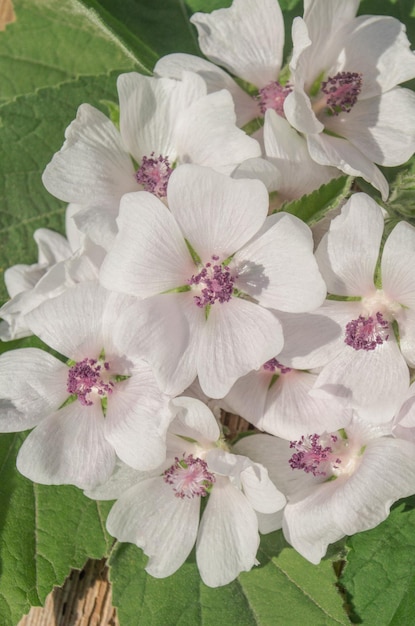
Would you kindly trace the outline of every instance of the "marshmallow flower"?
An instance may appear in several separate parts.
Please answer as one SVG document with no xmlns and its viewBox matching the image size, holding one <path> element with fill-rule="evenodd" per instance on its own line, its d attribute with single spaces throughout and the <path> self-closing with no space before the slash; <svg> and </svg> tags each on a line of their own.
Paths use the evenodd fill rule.
<svg viewBox="0 0 415 626">
<path fill-rule="evenodd" d="M 303 222 L 291 215 L 282 213 L 267 218 L 268 196 L 266 189 L 259 180 L 234 180 L 211 170 L 193 165 L 184 165 L 172 172 L 167 192 L 169 211 L 161 201 L 146 192 L 125 195 L 122 200 L 118 223 L 119 233 L 101 268 L 101 281 L 107 288 L 147 298 L 157 294 L 164 294 L 165 307 L 174 302 L 178 303 L 188 323 L 189 335 L 183 346 L 181 362 L 163 358 L 157 369 L 162 386 L 174 394 L 180 393 L 191 384 L 197 374 L 204 393 L 213 398 L 223 397 L 237 379 L 277 355 L 283 344 L 281 326 L 276 316 L 268 308 L 299 312 L 314 310 L 324 300 L 326 289 L 313 256 L 311 231 Z"/>
<path fill-rule="evenodd" d="M 260 148 L 257 142 L 236 127 L 232 96 L 225 90 L 207 95 L 204 80 L 195 73 L 185 72 L 181 80 L 149 77 L 134 73 L 120 74 L 117 83 L 120 105 L 120 130 L 101 112 L 86 103 L 79 107 L 76 119 L 66 129 L 64 146 L 56 153 L 43 174 L 43 182 L 48 191 L 60 199 L 80 205 L 76 219 L 78 226 L 96 242 L 108 248 L 116 233 L 115 219 L 118 214 L 119 202 L 123 194 L 144 189 L 161 198 L 165 197 L 168 180 L 173 168 L 182 163 L 194 162 L 230 175 L 237 165 L 246 159 L 259 156 Z"/>
<path fill-rule="evenodd" d="M 304 19 L 295 18 L 292 29 L 293 51 L 290 67 L 290 92 L 286 95 L 283 106 L 285 116 L 292 126 L 306 137 L 310 156 L 321 165 L 337 167 L 347 174 L 362 177 L 381 192 L 383 199 L 387 199 L 388 187 L 386 179 L 376 165 L 395 166 L 404 163 L 415 151 L 415 94 L 410 90 L 398 87 L 399 83 L 415 78 L 415 58 L 405 33 L 405 26 L 392 17 L 376 16 L 354 16 L 360 3 L 356 0 L 334 0 L 328 4 L 325 0 L 304 0 Z"/>
<path fill-rule="evenodd" d="M 409 366 L 415 366 L 415 278 L 412 271 L 415 261 L 415 228 L 405 222 L 400 222 L 391 232 L 384 245 L 380 262 L 378 261 L 384 227 L 384 220 L 381 208 L 367 194 L 354 194 L 343 208 L 340 215 L 332 220 L 328 233 L 322 239 L 316 251 L 316 257 L 329 292 L 335 298 L 327 300 L 316 312 L 316 319 L 326 320 L 326 324 L 320 324 L 314 328 L 314 348 L 306 337 L 310 332 L 308 318 L 303 316 L 303 328 L 296 322 L 296 336 L 288 332 L 291 357 L 286 350 L 283 363 L 298 368 L 324 366 L 316 382 L 313 393 L 320 395 L 333 394 L 343 399 L 359 412 L 360 416 L 374 423 L 383 423 L 391 420 L 409 386 Z M 329 339 L 325 329 L 336 323 L 342 331 Z"/>
<path fill-rule="evenodd" d="M 243 456 L 233 454 L 227 450 L 217 422 L 210 410 L 200 401 L 192 398 L 180 397 L 172 402 L 178 413 L 169 430 L 166 462 L 155 472 L 133 474 L 129 468 L 118 469 L 108 483 L 86 494 L 95 498 L 108 499 L 118 498 L 107 519 L 108 531 L 119 540 L 133 543 L 144 550 L 149 559 L 146 569 L 149 574 L 159 578 L 171 575 L 184 563 L 196 541 L 196 559 L 202 580 L 210 587 L 225 585 L 235 579 L 241 571 L 249 571 L 256 563 L 256 555 L 259 543 L 257 512 L 271 514 L 283 508 L 286 499 L 271 482 L 265 469 L 260 465 Z M 207 497 L 207 503 L 200 521 L 201 500 Z"/>
<path fill-rule="evenodd" d="M 272 480 L 287 497 L 287 503 L 283 516 L 283 530 L 285 538 L 301 555 L 314 564 L 318 564 L 325 554 L 328 546 L 345 536 L 373 528 L 387 518 L 391 505 L 397 500 L 415 493 L 415 444 L 403 439 L 392 437 L 390 425 L 381 427 L 365 424 L 356 414 L 351 424 L 343 430 L 332 433 L 305 435 L 298 440 L 291 442 L 268 435 L 256 435 L 242 439 L 235 447 L 235 451 L 249 456 L 266 467 Z"/>
<path fill-rule="evenodd" d="M 26 318 L 30 327 L 47 345 L 71 359 L 65 363 L 45 351 L 29 348 L 8 352 L 0 356 L 0 394 L 1 398 L 0 431 L 7 432 L 20 431 L 35 427 L 23 444 L 17 457 L 17 467 L 21 473 L 34 481 L 45 484 L 73 484 L 81 488 L 92 487 L 105 481 L 113 471 L 116 455 L 136 469 L 150 469 L 159 465 L 165 457 L 165 437 L 172 415 L 168 407 L 169 398 L 159 390 L 149 363 L 143 359 L 144 347 L 165 339 L 161 330 L 152 326 L 152 300 L 141 304 L 134 298 L 111 294 L 95 283 L 85 283 L 67 290 L 61 295 L 45 302 L 28 314 Z M 174 324 L 174 310 L 170 309 L 169 318 Z M 175 333 L 180 335 L 180 327 L 176 325 Z"/>
</svg>

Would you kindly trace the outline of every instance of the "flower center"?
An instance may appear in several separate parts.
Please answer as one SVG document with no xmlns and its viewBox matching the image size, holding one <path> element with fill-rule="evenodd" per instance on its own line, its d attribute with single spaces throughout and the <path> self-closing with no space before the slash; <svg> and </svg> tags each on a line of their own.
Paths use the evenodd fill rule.
<svg viewBox="0 0 415 626">
<path fill-rule="evenodd" d="M 194 296 L 194 300 L 197 306 L 202 308 L 207 305 L 211 305 L 218 301 L 222 303 L 229 301 L 232 297 L 234 281 L 236 277 L 232 275 L 228 266 L 215 263 L 220 260 L 218 256 L 214 255 L 211 258 L 214 263 L 207 262 L 198 274 L 192 276 L 188 283 L 190 285 L 194 285 L 200 287 L 200 295 Z"/>
<path fill-rule="evenodd" d="M 257 98 L 261 112 L 264 115 L 267 109 L 274 109 L 281 117 L 285 117 L 283 105 L 286 97 L 292 92 L 292 87 L 288 82 L 284 87 L 277 81 L 272 81 L 260 90 Z"/>
<path fill-rule="evenodd" d="M 273 358 L 262 365 L 263 369 L 272 373 L 273 373 L 277 372 L 281 374 L 285 374 L 291 372 L 292 368 L 287 367 L 281 364 L 276 358 Z"/>
<path fill-rule="evenodd" d="M 362 350 L 370 351 L 375 349 L 378 345 L 382 345 L 389 337 L 389 322 L 383 318 L 382 313 L 378 312 L 376 314 L 365 317 L 361 315 L 356 319 L 351 321 L 346 325 L 344 342 L 356 350 Z"/>
<path fill-rule="evenodd" d="M 85 358 L 74 365 L 69 369 L 67 381 L 67 389 L 70 395 L 76 395 L 83 406 L 90 406 L 94 403 L 91 397 L 98 396 L 102 398 L 112 393 L 114 384 L 109 378 L 109 363 L 94 359 Z"/>
<path fill-rule="evenodd" d="M 341 461 L 339 457 L 339 453 L 345 446 L 345 442 L 336 435 L 332 434 L 321 437 L 316 434 L 306 436 L 302 436 L 300 441 L 290 441 L 290 448 L 297 450 L 289 460 L 290 468 L 302 470 L 315 476 L 333 476 L 339 468 Z"/>
<path fill-rule="evenodd" d="M 322 82 L 321 91 L 327 96 L 323 99 L 329 115 L 338 115 L 342 112 L 350 112 L 355 104 L 361 91 L 362 83 L 362 74 L 355 72 L 344 72 L 339 72 L 335 75 Z"/>
<path fill-rule="evenodd" d="M 215 481 L 215 476 L 208 471 L 207 463 L 203 460 L 190 454 L 187 457 L 183 456 L 183 459 L 175 458 L 175 463 L 168 469 L 164 473 L 164 481 L 168 484 L 172 486 L 176 497 L 182 498 L 192 498 L 196 496 L 203 497 L 209 493 Z"/>
<path fill-rule="evenodd" d="M 143 185 L 145 190 L 150 192 L 159 198 L 164 198 L 167 194 L 167 184 L 172 171 L 168 158 L 161 155 L 154 159 L 154 152 L 148 157 L 144 156 L 140 167 L 135 175 L 138 183 Z"/>
</svg>

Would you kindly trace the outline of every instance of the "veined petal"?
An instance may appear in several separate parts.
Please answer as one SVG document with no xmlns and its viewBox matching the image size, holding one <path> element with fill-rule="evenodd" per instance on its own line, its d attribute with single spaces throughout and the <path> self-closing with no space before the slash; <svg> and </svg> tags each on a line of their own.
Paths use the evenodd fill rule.
<svg viewBox="0 0 415 626">
<path fill-rule="evenodd" d="M 321 133 L 318 135 L 308 135 L 307 140 L 310 156 L 318 163 L 337 167 L 345 173 L 349 175 L 362 177 L 380 191 L 383 201 L 387 199 L 389 191 L 389 187 L 386 179 L 378 168 L 357 148 L 345 139 Z"/>
<path fill-rule="evenodd" d="M 244 79 L 259 87 L 265 86 L 268 82 L 277 80 L 282 60 L 282 54 L 284 42 L 284 26 L 282 13 L 278 3 L 271 0 L 263 0 L 260 7 L 255 0 L 235 0 L 230 8 L 215 10 L 211 14 L 195 13 L 191 18 L 191 22 L 197 27 L 199 36 L 199 44 L 203 52 L 211 61 L 228 69 L 231 73 Z"/>
<path fill-rule="evenodd" d="M 203 79 L 194 73 L 184 72 L 181 80 L 162 77 L 157 78 L 145 76 L 135 72 L 120 74 L 117 82 L 120 104 L 120 130 L 124 143 L 137 162 L 141 162 L 143 156 L 149 157 L 153 151 L 156 156 L 170 157 L 171 161 L 176 160 L 177 150 L 175 145 L 174 130 L 177 117 L 195 101 L 206 93 L 206 89 Z"/>
<path fill-rule="evenodd" d="M 235 180 L 207 168 L 203 168 L 196 165 L 184 165 L 177 168 L 170 177 L 168 189 L 168 203 L 186 238 L 203 261 L 210 261 L 213 254 L 219 256 L 221 261 L 225 260 L 251 238 L 261 227 L 267 215 L 269 202 L 266 188 L 260 181 L 250 180 Z"/>
<path fill-rule="evenodd" d="M 232 97 L 228 91 L 222 90 L 215 93 L 209 94 L 199 99 L 186 109 L 179 113 L 175 126 L 174 139 L 179 160 L 209 167 L 226 175 L 230 175 L 238 164 L 246 159 L 261 156 L 261 150 L 257 141 L 246 134 L 236 126 L 236 119 Z"/>
<path fill-rule="evenodd" d="M 197 360 L 197 366 L 200 385 L 205 393 L 211 398 L 221 398 L 226 394 L 237 379 L 252 370 L 257 369 L 264 363 L 279 353 L 283 344 L 283 339 L 279 322 L 273 314 L 260 306 L 240 298 L 233 298 L 224 304 L 217 303 L 212 306 L 201 337 Z"/>
<path fill-rule="evenodd" d="M 109 514 L 107 521 L 107 530 L 120 541 L 133 543 L 144 550 L 149 559 L 146 570 L 150 574 L 155 577 L 160 578 L 171 575 L 183 564 L 195 543 L 199 522 L 200 500 L 196 498 L 176 498 L 171 486 L 165 483 L 162 476 L 150 478 L 141 482 L 130 489 L 121 496 L 114 505 Z"/>
<path fill-rule="evenodd" d="M 389 298 L 411 309 L 415 309 L 415 278 L 412 269 L 415 263 L 415 228 L 406 222 L 401 221 L 394 228 L 387 239 L 383 248 L 381 266 L 382 287 Z"/>
<path fill-rule="evenodd" d="M 201 443 L 205 440 L 208 443 L 216 442 L 220 436 L 220 430 L 217 422 L 212 412 L 205 403 L 194 398 L 181 396 L 172 400 L 171 404 L 179 410 L 176 420 L 172 429 L 175 434 L 192 438 Z"/>
<path fill-rule="evenodd" d="M 87 104 L 82 104 L 78 110 L 77 117 L 67 129 L 65 134 L 66 140 L 60 151 L 55 154 L 52 160 L 46 168 L 42 178 L 44 184 L 48 191 L 62 200 L 83 205 L 99 206 L 103 209 L 117 207 L 122 194 L 139 189 L 135 179 L 133 164 L 123 145 L 118 131 L 109 119 L 95 108 Z"/>
<path fill-rule="evenodd" d="M 256 562 L 256 553 L 259 545 L 258 524 L 254 511 L 243 493 L 232 485 L 227 478 L 217 476 L 216 481 L 211 493 L 200 524 L 196 548 L 196 557 L 199 570 L 203 582 L 210 587 L 216 587 L 224 585 L 235 579 L 241 571 L 249 571 Z"/>
<path fill-rule="evenodd" d="M 163 203 L 153 195 L 145 191 L 127 195 L 122 199 L 118 222 L 119 231 L 113 246 L 104 261 L 101 270 L 101 283 L 111 290 L 124 292 L 143 297 L 150 296 L 185 285 L 194 272 L 195 267 L 185 243 L 184 237 L 173 216 Z"/>
<path fill-rule="evenodd" d="M 331 221 L 328 233 L 324 235 L 316 251 L 316 258 L 321 272 L 326 283 L 329 293 L 344 296 L 365 296 L 374 291 L 374 275 L 384 227 L 384 220 L 381 208 L 373 199 L 363 193 L 353 194 L 342 210 L 341 214 Z"/>
<path fill-rule="evenodd" d="M 237 287 L 259 301 L 260 305 L 290 312 L 304 312 L 313 310 L 322 304 L 326 295 L 326 287 L 318 269 L 313 253 L 313 244 L 311 232 L 308 226 L 294 216 L 281 212 L 268 218 L 259 236 L 254 238 L 233 257 L 232 263 L 237 269 L 238 276 L 236 282 Z"/>
<path fill-rule="evenodd" d="M 242 89 L 233 79 L 229 74 L 214 64 L 203 58 L 183 53 L 174 53 L 162 57 L 156 64 L 154 68 L 154 74 L 160 76 L 181 79 L 185 71 L 190 71 L 198 73 L 204 80 L 207 86 L 208 93 L 212 93 L 226 88 L 232 95 L 235 105 L 235 109 L 238 127 L 242 127 L 247 123 L 261 114 L 257 101 Z"/>
<path fill-rule="evenodd" d="M 347 139 L 369 159 L 375 163 L 386 166 L 397 166 L 407 161 L 415 151 L 415 95 L 411 90 L 397 87 L 384 94 L 358 101 L 349 113 L 341 113 L 337 116 L 332 116 L 326 123 L 327 128 Z"/>
<path fill-rule="evenodd" d="M 68 367 L 49 353 L 35 348 L 23 348 L 3 353 L 0 357 L 0 432 L 12 432 L 21 431 L 31 428 L 43 420 L 53 411 L 57 410 L 69 395 L 66 384 L 67 380 Z"/>
<path fill-rule="evenodd" d="M 29 479 L 42 484 L 72 484 L 82 489 L 90 488 L 106 481 L 112 473 L 115 462 L 115 454 L 113 448 L 104 438 L 104 417 L 99 403 L 86 407 L 75 401 L 44 419 L 30 434 L 21 447 L 16 462 L 18 470 Z"/>
</svg>

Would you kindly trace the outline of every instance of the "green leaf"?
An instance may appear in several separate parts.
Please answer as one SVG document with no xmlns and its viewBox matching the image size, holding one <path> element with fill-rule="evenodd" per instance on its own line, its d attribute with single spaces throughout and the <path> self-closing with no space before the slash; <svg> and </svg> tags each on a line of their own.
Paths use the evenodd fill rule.
<svg viewBox="0 0 415 626">
<path fill-rule="evenodd" d="M 336 587 L 337 580 L 331 561 L 326 559 L 320 566 L 314 566 L 307 562 L 284 542 L 281 531 L 263 537 L 258 555 L 261 565 L 250 572 L 241 574 L 237 580 L 224 587 L 213 589 L 206 586 L 201 582 L 193 556 L 174 575 L 164 579 L 153 579 L 144 572 L 146 559 L 141 550 L 130 544 L 117 544 L 110 560 L 110 577 L 113 587 L 113 603 L 117 607 L 121 626 L 129 626 L 134 623 L 155 626 L 177 625 L 184 626 L 214 626 L 218 624 L 229 626 L 264 626 L 304 624 L 328 625 L 349 624 L 343 608 L 343 600 Z"/>
<path fill-rule="evenodd" d="M 137 60 L 127 49 L 121 40 L 114 38 L 108 28 L 97 20 L 95 14 L 87 9 L 77 0 L 15 0 L 14 4 L 17 20 L 0 33 L 0 75 L 1 79 L 0 102 L 13 99 L 20 95 L 33 92 L 42 87 L 51 86 L 74 79 L 82 75 L 106 73 L 115 69 L 122 71 L 133 70 L 137 65 Z"/>
<path fill-rule="evenodd" d="M 349 552 L 347 565 L 340 581 L 345 589 L 355 623 L 374 624 L 378 626 L 402 626 L 413 622 L 414 611 L 408 621 L 399 621 L 399 616 L 404 615 L 413 607 L 415 567 L 415 496 L 396 505 L 387 520 L 372 530 L 357 534 L 348 539 Z"/>
<path fill-rule="evenodd" d="M 85 497 L 80 490 L 70 486 L 61 487 L 37 485 L 19 475 L 15 468 L 16 453 L 25 437 L 21 434 L 0 435 L 0 575 L 0 625 L 5 626 L 15 626 L 24 613 L 28 612 L 31 605 L 41 605 L 54 585 L 62 584 L 72 568 L 81 568 L 89 557 L 101 558 L 108 553 L 113 541 L 105 531 L 105 520 L 109 504 L 96 502 Z"/>
<path fill-rule="evenodd" d="M 311 226 L 323 219 L 328 212 L 336 207 L 350 195 L 353 179 L 350 177 L 343 176 L 332 180 L 311 193 L 291 202 L 287 203 L 282 206 L 281 210 L 292 214 L 298 217 Z"/>
</svg>

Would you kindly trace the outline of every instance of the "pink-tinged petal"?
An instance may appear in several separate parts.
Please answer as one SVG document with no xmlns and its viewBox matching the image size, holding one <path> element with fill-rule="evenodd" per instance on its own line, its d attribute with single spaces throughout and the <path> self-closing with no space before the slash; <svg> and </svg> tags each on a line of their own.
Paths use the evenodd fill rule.
<svg viewBox="0 0 415 626">
<path fill-rule="evenodd" d="M 171 575 L 183 564 L 195 543 L 199 522 L 200 501 L 197 497 L 192 499 L 175 497 L 172 487 L 164 482 L 163 477 L 154 477 L 141 482 L 130 489 L 120 497 L 111 509 L 107 521 L 107 530 L 120 541 L 133 543 L 140 547 L 149 558 L 146 571 L 157 579 Z"/>
<path fill-rule="evenodd" d="M 295 370 L 280 375 L 278 379 L 271 387 L 268 393 L 267 404 L 262 419 L 258 422 L 257 427 L 271 434 L 290 440 L 296 440 L 312 429 L 317 433 L 334 431 L 347 426 L 350 421 L 351 415 L 350 411 L 345 411 L 335 398 L 328 397 L 323 399 L 314 397 L 309 393 L 317 379 L 317 374 Z"/>
<path fill-rule="evenodd" d="M 284 26 L 282 13 L 278 3 L 271 0 L 263 0 L 260 7 L 255 0 L 234 0 L 231 8 L 215 10 L 211 14 L 195 13 L 191 18 L 191 22 L 197 27 L 199 38 L 199 44 L 204 54 L 213 62 L 226 68 L 234 75 L 238 76 L 259 87 L 265 86 L 268 82 L 277 80 L 282 60 L 282 54 L 284 42 Z"/>
<path fill-rule="evenodd" d="M 271 312 L 249 301 L 239 298 L 231 298 L 230 302 L 219 303 L 212 305 L 200 342 L 197 360 L 197 367 L 200 384 L 203 390 L 209 397 L 218 398 L 224 397 L 238 378 L 257 368 L 280 352 L 283 344 L 283 340 L 280 323 Z"/>
<path fill-rule="evenodd" d="M 171 429 L 176 435 L 184 436 L 195 440 L 202 444 L 204 440 L 207 445 L 218 440 L 220 436 L 220 430 L 217 422 L 212 412 L 204 402 L 190 397 L 182 396 L 172 400 L 171 403 L 179 412 Z"/>
<path fill-rule="evenodd" d="M 235 180 L 209 169 L 194 165 L 184 165 L 177 168 L 171 175 L 168 188 L 168 203 L 186 238 L 204 263 L 211 260 L 212 255 L 218 255 L 221 261 L 225 260 L 251 238 L 263 224 L 268 211 L 268 194 L 266 188 L 260 181 L 248 180 Z"/>
<path fill-rule="evenodd" d="M 226 175 L 230 175 L 238 164 L 247 159 L 260 156 L 261 150 L 257 141 L 250 137 L 237 127 L 232 97 L 228 91 L 222 90 L 215 93 L 209 94 L 193 103 L 188 109 L 182 111 L 177 120 L 174 136 L 179 161 L 186 163 L 193 163 L 211 168 Z"/>
<path fill-rule="evenodd" d="M 350 113 L 341 113 L 337 116 L 332 116 L 326 123 L 327 128 L 347 139 L 369 159 L 375 163 L 386 166 L 396 166 L 404 163 L 411 157 L 415 150 L 415 124 L 414 120 L 415 102 L 415 94 L 408 89 L 397 87 L 382 95 L 359 101 L 353 107 Z"/>
<path fill-rule="evenodd" d="M 117 83 L 120 105 L 120 130 L 125 146 L 139 164 L 143 156 L 149 157 L 153 151 L 156 156 L 160 155 L 170 157 L 172 162 L 176 159 L 177 153 L 174 138 L 174 128 L 178 115 L 206 92 L 204 81 L 197 74 L 184 72 L 181 81 L 163 77 L 159 78 L 144 76 L 135 72 L 120 74 Z"/>
<path fill-rule="evenodd" d="M 195 56 L 183 53 L 174 53 L 162 57 L 156 64 L 154 68 L 154 74 L 160 76 L 181 79 L 184 72 L 189 71 L 198 73 L 204 80 L 209 94 L 226 88 L 232 95 L 235 105 L 235 109 L 238 127 L 242 127 L 247 123 L 260 115 L 260 111 L 257 101 L 248 94 L 234 81 L 228 73 L 205 59 Z"/>
<path fill-rule="evenodd" d="M 316 251 L 316 258 L 321 272 L 326 283 L 329 293 L 344 296 L 363 296 L 371 294 L 375 290 L 374 283 L 374 275 L 384 227 L 384 220 L 381 208 L 374 200 L 365 194 L 361 193 L 352 196 L 343 208 L 341 214 L 333 219 L 328 232 L 322 239 Z"/>
<path fill-rule="evenodd" d="M 370 159 L 365 156 L 361 151 L 345 139 L 328 135 L 321 132 L 319 135 L 309 135 L 307 138 L 308 148 L 311 156 L 318 164 L 337 167 L 346 174 L 354 176 L 360 176 L 380 191 L 383 200 L 387 199 L 389 191 L 389 187 L 386 179 L 381 172 Z"/>
<path fill-rule="evenodd" d="M 275 185 L 282 200 L 290 200 L 309 193 L 323 184 L 340 175 L 337 169 L 321 166 L 311 159 L 305 139 L 291 127 L 287 120 L 280 116 L 274 111 L 270 109 L 265 113 L 264 138 L 266 155 L 277 170 L 278 174 L 273 177 L 280 182 Z"/>
<path fill-rule="evenodd" d="M 174 415 L 168 408 L 168 398 L 162 394 L 156 382 L 151 369 L 144 361 L 140 364 L 136 364 L 132 376 L 127 380 L 115 383 L 114 391 L 108 399 L 107 410 L 104 430 L 106 439 L 113 447 L 117 455 L 122 461 L 135 469 L 143 471 L 151 470 L 163 463 L 166 455 L 166 435 L 168 427 Z"/>
<path fill-rule="evenodd" d="M 401 404 L 409 386 L 409 369 L 393 337 L 389 337 L 387 341 L 370 351 L 354 349 L 350 346 L 345 345 L 341 353 L 323 369 L 317 380 L 315 390 L 311 393 L 319 396 L 332 395 L 345 399 L 351 406 L 357 410 L 362 418 L 377 425 L 390 421 Z"/>
<path fill-rule="evenodd" d="M 40 422 L 59 407 L 68 398 L 67 381 L 68 367 L 49 353 L 33 348 L 24 348 L 4 353 L 0 357 L 0 432 L 12 432 L 21 431 L 31 428 Z"/>
<path fill-rule="evenodd" d="M 122 198 L 118 222 L 119 231 L 113 246 L 103 263 L 101 270 L 101 283 L 111 290 L 128 293 L 142 297 L 148 297 L 187 284 L 195 269 L 183 236 L 173 216 L 163 203 L 153 195 L 147 192 L 138 192 L 134 194 L 128 194 Z"/>
<path fill-rule="evenodd" d="M 255 238 L 233 257 L 232 263 L 237 269 L 238 276 L 236 283 L 237 287 L 259 301 L 260 305 L 290 312 L 306 312 L 315 309 L 322 304 L 326 295 L 326 288 L 319 271 L 313 253 L 313 243 L 311 231 L 307 225 L 296 217 L 286 213 L 279 213 L 268 218 L 259 237 Z"/>
<path fill-rule="evenodd" d="M 112 473 L 115 462 L 115 454 L 113 448 L 104 438 L 104 417 L 99 403 L 83 407 L 78 401 L 75 401 L 44 419 L 30 434 L 21 447 L 16 462 L 18 470 L 29 479 L 42 484 L 72 484 L 82 489 L 90 488 L 106 481 Z"/>
<path fill-rule="evenodd" d="M 233 486 L 227 478 L 217 476 L 200 524 L 196 548 L 196 558 L 200 574 L 204 583 L 212 588 L 224 585 L 235 579 L 241 571 L 249 571 L 256 562 L 256 553 L 259 545 L 258 524 L 255 513 L 243 493 Z"/>
<path fill-rule="evenodd" d="M 410 309 L 402 308 L 395 316 L 396 321 L 398 322 L 399 330 L 399 338 L 400 348 L 404 358 L 411 368 L 415 368 L 415 311 Z"/>
<path fill-rule="evenodd" d="M 415 228 L 406 222 L 400 221 L 395 227 L 390 234 L 384 245 L 382 256 L 381 267 L 382 287 L 389 298 L 411 309 L 415 309 L 415 279 L 412 269 L 415 263 Z"/>
<path fill-rule="evenodd" d="M 67 129 L 65 134 L 66 140 L 63 146 L 46 168 L 42 178 L 44 184 L 48 191 L 62 200 L 83 205 L 99 206 L 103 209 L 111 208 L 118 205 L 120 199 L 123 194 L 138 189 L 138 184 L 135 179 L 133 164 L 123 145 L 118 131 L 109 119 L 99 111 L 87 104 L 82 104 L 78 110 L 76 118 Z"/>
<path fill-rule="evenodd" d="M 97 359 L 103 347 L 102 328 L 102 315 L 109 293 L 97 283 L 93 281 L 76 285 L 55 298 L 46 301 L 25 316 L 29 326 L 45 343 L 65 356 L 74 360 L 79 360 L 85 357 Z"/>
<path fill-rule="evenodd" d="M 338 37 L 345 43 L 336 70 L 341 71 L 359 72 L 363 75 L 362 90 L 359 98 L 369 98 L 391 89 L 398 84 L 414 78 L 415 74 L 415 58 L 410 46 L 405 30 L 405 25 L 394 18 L 387 16 L 360 16 L 339 30 Z"/>
</svg>

